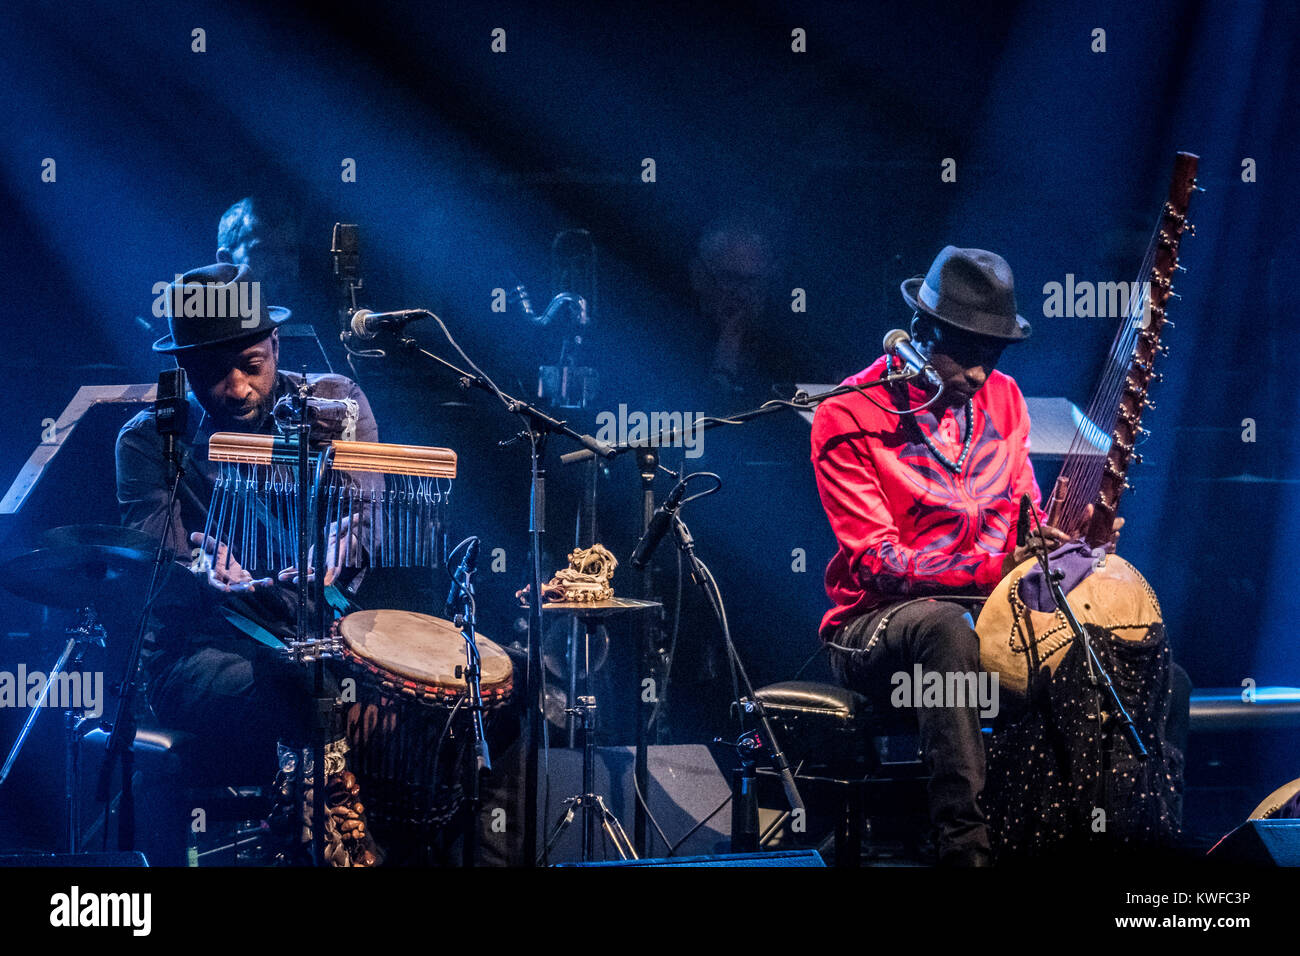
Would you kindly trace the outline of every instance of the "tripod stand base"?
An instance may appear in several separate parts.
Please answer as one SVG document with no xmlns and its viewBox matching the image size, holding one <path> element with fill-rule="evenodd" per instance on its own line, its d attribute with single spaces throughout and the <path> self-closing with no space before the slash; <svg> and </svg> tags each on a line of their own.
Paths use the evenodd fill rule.
<svg viewBox="0 0 1300 956">
<path fill-rule="evenodd" d="M 579 810 L 586 814 L 593 814 L 599 819 L 601 828 L 607 838 L 613 845 L 621 860 L 635 860 L 640 858 L 620 822 L 599 794 L 583 794 L 565 798 L 566 810 L 556 822 L 547 840 L 546 849 L 548 853 L 575 819 Z M 584 862 L 591 862 L 595 847 L 590 847 Z"/>
</svg>

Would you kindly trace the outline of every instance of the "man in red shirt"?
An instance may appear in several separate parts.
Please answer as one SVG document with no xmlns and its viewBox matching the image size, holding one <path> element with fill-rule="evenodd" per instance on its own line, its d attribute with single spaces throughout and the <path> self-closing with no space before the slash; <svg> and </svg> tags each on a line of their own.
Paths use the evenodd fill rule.
<svg viewBox="0 0 1300 956">
<path fill-rule="evenodd" d="M 1024 548 L 1015 548 L 1019 501 L 1027 492 L 1037 509 L 1042 500 L 1028 457 L 1029 419 L 1024 399 L 1014 380 L 994 369 L 1005 346 L 1029 337 L 1030 326 L 1017 312 L 1011 269 L 1001 257 L 987 251 L 947 246 L 925 275 L 902 283 L 903 298 L 914 311 L 910 329 L 913 343 L 944 383 L 941 393 L 909 383 L 848 393 L 822 403 L 812 428 L 812 457 L 819 493 L 839 546 L 824 575 L 832 605 L 820 626 L 836 679 L 880 702 L 888 698 L 897 673 L 911 675 L 917 663 L 926 674 L 979 674 L 979 648 L 971 608 L 1039 545 L 1056 546 L 1068 536 L 1044 524 L 1044 540 L 1032 538 Z M 931 778 L 928 799 L 942 864 L 988 865 L 989 839 L 978 800 L 984 784 L 984 755 L 978 702 L 967 701 L 965 706 L 928 706 L 915 709 L 921 745 Z M 898 361 L 886 355 L 844 383 L 858 386 L 881 378 Z"/>
</svg>

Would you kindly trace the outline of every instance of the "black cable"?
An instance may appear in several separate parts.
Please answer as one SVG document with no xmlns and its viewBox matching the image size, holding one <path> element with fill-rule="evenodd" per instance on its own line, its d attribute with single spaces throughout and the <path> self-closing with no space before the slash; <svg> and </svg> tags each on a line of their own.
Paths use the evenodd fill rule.
<svg viewBox="0 0 1300 956">
<path fill-rule="evenodd" d="M 677 554 L 676 593 L 674 605 L 674 617 L 669 645 L 667 665 L 663 677 L 662 686 L 657 688 L 655 704 L 647 720 L 647 731 L 654 727 L 670 690 L 673 664 L 675 659 L 679 633 L 684 586 L 683 557 L 679 549 Z"/>
<path fill-rule="evenodd" d="M 828 652 L 828 645 L 823 641 L 818 648 L 807 658 L 797 671 L 792 679 L 797 681 L 810 664 L 821 654 Z"/>
<path fill-rule="evenodd" d="M 442 744 L 453 722 L 457 712 L 467 699 L 466 694 L 457 697 L 455 702 L 435 742 L 433 761 L 431 772 L 431 788 L 433 792 L 430 796 L 436 796 L 439 777 L 438 772 L 440 761 Z"/>
<path fill-rule="evenodd" d="M 692 836 L 730 803 L 732 799 L 732 795 L 728 794 L 724 801 L 707 816 L 698 822 L 675 844 L 670 847 L 667 856 L 671 857 L 676 854 L 677 849 L 681 846 Z"/>
<path fill-rule="evenodd" d="M 640 788 L 634 772 L 632 778 L 636 800 L 647 816 L 665 847 L 670 851 L 667 855 L 671 856 L 671 844 L 665 832 L 652 813 Z"/>
<path fill-rule="evenodd" d="M 745 731 L 744 708 L 739 705 L 741 697 L 736 662 L 736 654 L 730 631 L 723 600 L 715 578 L 705 563 L 697 559 L 697 563 L 701 570 L 708 585 L 705 592 L 711 592 L 715 611 L 722 630 L 727 659 L 730 671 L 732 684 L 732 699 L 735 705 L 737 719 L 742 733 Z"/>
</svg>

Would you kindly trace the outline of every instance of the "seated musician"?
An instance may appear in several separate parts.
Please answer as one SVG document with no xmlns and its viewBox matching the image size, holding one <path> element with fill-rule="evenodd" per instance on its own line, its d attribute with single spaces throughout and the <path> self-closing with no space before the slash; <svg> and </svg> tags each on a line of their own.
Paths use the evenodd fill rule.
<svg viewBox="0 0 1300 956">
<path fill-rule="evenodd" d="M 1037 509 L 1042 500 L 1028 456 L 1030 424 L 1024 399 L 1013 378 L 994 370 L 1005 346 L 1028 338 L 1030 327 L 1017 312 L 1011 269 L 1002 258 L 988 251 L 945 247 L 926 274 L 903 282 L 903 297 L 912 310 L 912 342 L 944 382 L 940 398 L 921 410 L 935 393 L 912 382 L 840 395 L 820 405 L 812 429 L 812 460 L 821 499 L 839 546 L 824 575 L 832 605 L 820 627 L 837 681 L 878 701 L 888 701 L 894 673 L 912 674 L 915 663 L 925 672 L 978 674 L 981 656 L 972 618 L 978 602 L 952 600 L 955 596 L 985 596 L 1043 540 L 1031 538 L 1025 548 L 1015 547 L 1020 497 L 1027 492 Z M 924 760 L 931 777 L 927 797 L 941 865 L 982 866 L 990 861 L 990 838 L 978 800 L 984 787 L 985 761 L 977 700 L 966 706 L 919 707 L 915 710 Z M 878 379 L 900 363 L 885 355 L 844 383 L 858 384 Z M 1044 523 L 1045 543 L 1053 547 L 1069 537 Z"/>
<path fill-rule="evenodd" d="M 186 371 L 191 391 L 187 433 L 176 441 L 185 472 L 170 515 L 168 473 L 152 409 L 139 413 L 120 430 L 116 445 L 117 494 L 124 524 L 162 538 L 187 567 L 197 568 L 199 599 L 163 595 L 155 609 L 160 622 L 147 666 L 150 705 L 164 724 L 199 736 L 199 753 L 231 783 L 269 783 L 277 769 L 277 741 L 309 744 L 310 669 L 287 661 L 252 637 L 292 638 L 297 605 L 296 570 L 291 568 L 258 580 L 228 557 L 226 542 L 205 535 L 218 466 L 207 459 L 207 440 L 216 432 L 276 433 L 273 408 L 302 378 L 278 369 L 278 326 L 289 317 L 289 310 L 268 306 L 249 290 L 249 266 L 218 263 L 185 273 L 167 294 L 170 333 L 154 344 L 154 351 L 171 356 Z M 366 397 L 355 383 L 339 375 L 312 375 L 313 398 L 354 401 L 357 415 L 346 437 L 377 442 L 378 430 Z M 197 287 L 242 288 L 245 302 L 257 304 L 252 316 L 194 315 L 195 308 L 173 308 L 174 296 Z M 200 313 L 221 297 L 193 296 Z M 338 575 L 337 569 L 326 569 L 326 584 Z"/>
</svg>

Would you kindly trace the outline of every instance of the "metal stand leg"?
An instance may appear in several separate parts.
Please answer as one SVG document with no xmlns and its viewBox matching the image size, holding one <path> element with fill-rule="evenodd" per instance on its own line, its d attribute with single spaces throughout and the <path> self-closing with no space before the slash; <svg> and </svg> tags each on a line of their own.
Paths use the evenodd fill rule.
<svg viewBox="0 0 1300 956">
<path fill-rule="evenodd" d="M 581 857 L 584 862 L 591 862 L 594 858 L 597 824 L 612 844 L 621 859 L 639 859 L 636 850 L 616 816 L 610 811 L 602 795 L 595 793 L 596 729 L 597 702 L 595 697 L 589 693 L 577 698 L 577 706 L 566 709 L 581 724 L 583 737 L 582 793 L 565 799 L 565 811 L 556 822 L 544 848 L 547 854 L 573 822 L 578 811 L 583 813 L 582 826 Z M 590 638 L 595 622 L 587 621 L 584 642 L 584 653 L 586 658 L 587 688 L 590 692 Z"/>
</svg>

